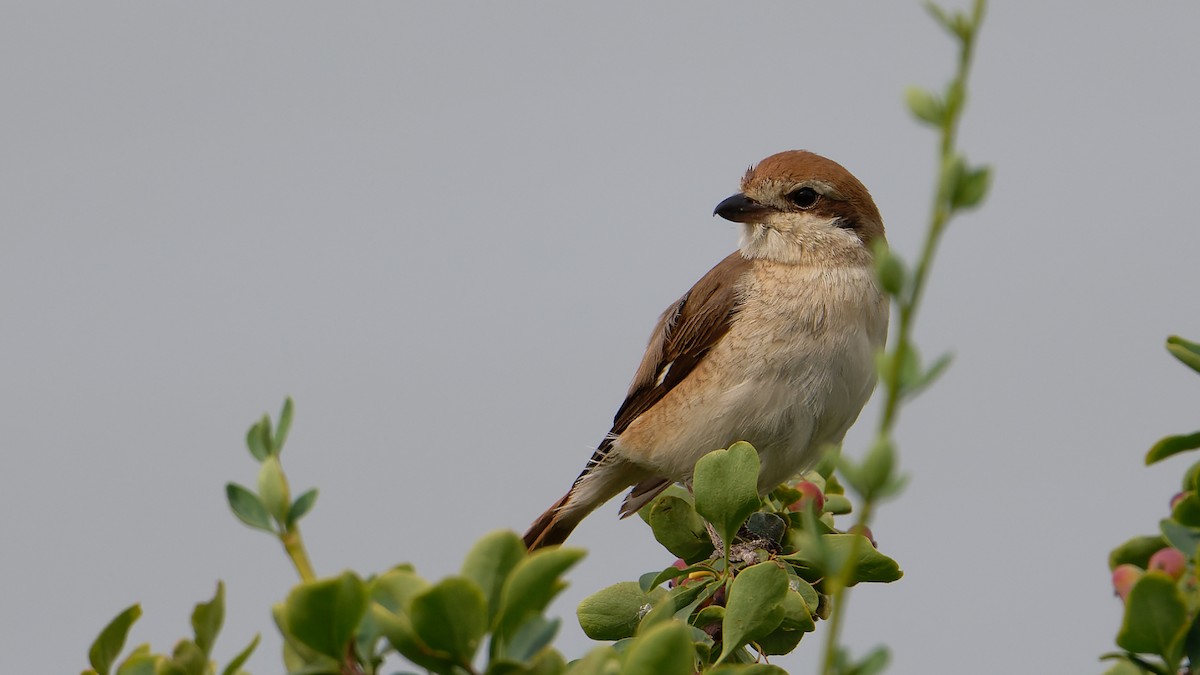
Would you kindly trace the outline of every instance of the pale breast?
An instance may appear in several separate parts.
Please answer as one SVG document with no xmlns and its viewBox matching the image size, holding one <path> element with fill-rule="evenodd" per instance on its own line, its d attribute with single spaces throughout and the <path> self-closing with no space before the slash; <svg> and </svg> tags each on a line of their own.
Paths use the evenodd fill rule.
<svg viewBox="0 0 1200 675">
<path fill-rule="evenodd" d="M 754 424 L 744 432 L 757 438 L 763 465 L 762 483 L 768 489 L 812 464 L 825 443 L 839 443 L 858 415 L 875 385 L 874 352 L 883 346 L 887 325 L 887 301 L 878 288 L 872 269 L 860 267 L 827 267 L 802 269 L 780 264 L 763 266 L 756 276 L 757 289 L 751 288 L 750 297 L 760 300 L 747 302 L 745 314 L 749 319 L 738 338 L 749 368 L 741 385 L 731 389 L 728 403 Z"/>
<path fill-rule="evenodd" d="M 814 461 L 818 444 L 839 442 L 867 399 L 874 385 L 873 355 L 886 335 L 887 305 L 876 284 L 872 270 L 865 268 L 806 268 L 757 260 L 753 273 L 744 277 L 743 306 L 729 331 L 688 378 L 619 436 L 616 445 L 622 455 L 674 479 L 685 479 L 701 455 L 739 440 L 749 441 L 759 449 L 763 464 L 763 481 L 772 487 Z"/>
</svg>

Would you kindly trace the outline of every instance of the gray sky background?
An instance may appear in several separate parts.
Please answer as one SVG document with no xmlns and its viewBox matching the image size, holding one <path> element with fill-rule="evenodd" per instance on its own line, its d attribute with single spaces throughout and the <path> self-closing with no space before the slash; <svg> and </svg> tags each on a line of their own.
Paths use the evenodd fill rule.
<svg viewBox="0 0 1200 675">
<path fill-rule="evenodd" d="M 269 609 L 295 581 L 279 546 L 235 521 L 224 504 L 224 482 L 254 483 L 255 467 L 242 446 L 246 426 L 293 394 L 298 414 L 284 461 L 295 489 L 322 489 L 304 530 L 318 573 L 371 572 L 408 560 L 430 579 L 454 572 L 471 542 L 492 528 L 521 529 L 565 490 L 611 422 L 658 312 L 736 245 L 736 226 L 709 215 L 750 164 L 780 149 L 807 148 L 841 161 L 873 191 L 895 248 L 911 259 L 925 225 L 935 141 L 902 107 L 905 84 L 941 85 L 950 73 L 954 47 L 915 2 L 839 3 L 453 3 L 7 2 L 0 9 L 0 257 L 1 629 L 6 672 L 79 672 L 94 634 L 121 608 L 140 600 L 146 612 L 131 638 L 164 651 L 187 632 L 190 609 L 225 579 L 230 612 L 216 654 L 223 662 L 260 630 L 265 641 L 250 665 L 259 674 L 282 670 Z M 945 239 L 917 331 L 925 355 L 954 350 L 953 369 L 904 413 L 898 437 L 910 488 L 878 515 L 876 537 L 907 571 L 901 583 L 855 591 L 846 636 L 858 652 L 882 641 L 893 647 L 893 672 L 1099 672 L 1120 620 L 1104 560 L 1112 545 L 1155 528 L 1188 460 L 1143 469 L 1142 452 L 1161 435 L 1195 430 L 1200 381 L 1161 350 L 1167 333 L 1200 336 L 1196 289 L 1200 3 L 1024 2 L 994 2 L 980 44 L 962 143 L 972 159 L 996 165 L 995 188 L 984 210 L 957 221 Z M 617 521 L 612 503 L 584 523 L 570 542 L 591 550 L 553 611 L 565 618 L 559 646 L 573 658 L 588 648 L 572 613 L 581 596 L 671 562 L 639 522 Z M 798 673 L 811 668 L 817 640 L 778 662 Z M 870 406 L 846 446 L 859 454 L 877 413 Z"/>
</svg>

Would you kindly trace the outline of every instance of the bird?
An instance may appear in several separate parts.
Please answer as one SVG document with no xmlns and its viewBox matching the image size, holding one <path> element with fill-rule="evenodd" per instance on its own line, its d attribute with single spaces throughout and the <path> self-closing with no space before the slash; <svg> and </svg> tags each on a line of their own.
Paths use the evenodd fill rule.
<svg viewBox="0 0 1200 675">
<path fill-rule="evenodd" d="M 529 551 L 563 543 L 584 517 L 629 487 L 619 512 L 622 518 L 638 511 L 673 483 L 689 484 L 696 462 L 707 453 L 746 440 L 758 450 L 760 462 L 759 491 L 762 495 L 816 463 L 824 447 L 841 442 L 876 386 L 875 356 L 886 341 L 890 303 L 874 272 L 875 250 L 887 245 L 881 215 L 865 186 L 839 163 L 807 150 L 777 152 L 750 167 L 740 181 L 740 191 L 719 203 L 712 214 L 741 225 L 739 245 L 662 313 L 612 426 L 566 494 L 532 523 L 522 540 Z"/>
</svg>

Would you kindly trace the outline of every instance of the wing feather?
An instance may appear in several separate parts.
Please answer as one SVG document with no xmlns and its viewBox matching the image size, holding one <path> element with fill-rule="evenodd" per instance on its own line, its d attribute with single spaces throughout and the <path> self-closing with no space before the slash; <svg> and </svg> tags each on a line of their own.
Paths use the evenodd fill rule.
<svg viewBox="0 0 1200 675">
<path fill-rule="evenodd" d="M 685 294 L 662 314 L 651 336 L 645 355 L 636 372 L 625 400 L 616 413 L 612 428 L 597 448 L 583 471 L 576 480 L 576 486 L 609 455 L 614 441 L 636 418 L 654 406 L 690 374 L 722 336 L 726 334 L 742 304 L 741 278 L 750 271 L 752 262 L 735 251 L 715 266 Z M 669 479 L 652 477 L 646 480 L 626 499 L 622 509 L 623 517 L 629 515 L 672 483 Z"/>
<path fill-rule="evenodd" d="M 659 401 L 685 378 L 703 359 L 713 345 L 727 333 L 733 319 L 740 307 L 739 281 L 752 264 L 737 251 L 719 263 L 703 277 L 681 298 L 663 313 L 652 335 L 645 355 L 636 373 L 626 398 L 614 417 L 614 423 L 609 435 L 616 436 L 626 429 L 632 421 Z"/>
</svg>

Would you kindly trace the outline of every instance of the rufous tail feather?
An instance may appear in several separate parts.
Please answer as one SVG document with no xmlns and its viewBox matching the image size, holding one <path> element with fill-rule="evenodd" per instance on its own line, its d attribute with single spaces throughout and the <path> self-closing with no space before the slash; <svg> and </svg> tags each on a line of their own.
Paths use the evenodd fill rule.
<svg viewBox="0 0 1200 675">
<path fill-rule="evenodd" d="M 572 495 L 573 489 L 535 520 L 523 537 L 527 550 L 532 551 L 548 546 L 562 544 L 589 511 L 585 510 L 568 510 L 562 509 Z"/>
</svg>

